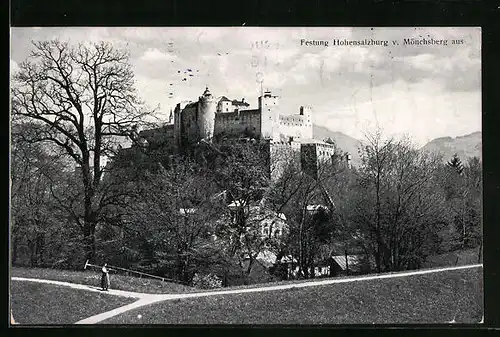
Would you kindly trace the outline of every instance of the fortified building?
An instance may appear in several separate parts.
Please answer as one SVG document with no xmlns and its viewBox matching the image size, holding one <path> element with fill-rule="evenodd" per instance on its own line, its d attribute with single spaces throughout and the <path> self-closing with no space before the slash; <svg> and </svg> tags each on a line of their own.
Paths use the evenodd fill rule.
<svg viewBox="0 0 500 337">
<path fill-rule="evenodd" d="M 151 145 L 160 144 L 167 145 L 173 153 L 181 153 L 201 141 L 210 142 L 214 139 L 225 137 L 238 138 L 250 138 L 268 141 L 271 165 L 277 165 L 276 169 L 270 170 L 275 177 L 281 172 L 278 156 L 287 153 L 296 156 L 301 160 L 303 168 L 315 175 L 318 161 L 331 160 L 335 152 L 335 144 L 313 139 L 312 111 L 310 106 L 301 106 L 296 114 L 284 114 L 280 106 L 278 96 L 272 95 L 270 91 L 264 92 L 258 99 L 258 105 L 255 109 L 250 108 L 250 104 L 243 99 L 239 100 L 231 100 L 224 96 L 215 98 L 207 87 L 197 101 L 186 101 L 178 103 L 175 108 L 170 114 L 169 122 L 160 128 L 138 132 L 139 138 Z M 344 158 L 348 163 L 349 157 Z"/>
</svg>

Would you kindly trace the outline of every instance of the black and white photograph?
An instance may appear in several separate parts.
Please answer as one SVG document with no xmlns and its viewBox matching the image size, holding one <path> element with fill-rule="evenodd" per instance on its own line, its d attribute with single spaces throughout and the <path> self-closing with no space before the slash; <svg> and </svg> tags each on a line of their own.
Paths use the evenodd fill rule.
<svg viewBox="0 0 500 337">
<path fill-rule="evenodd" d="M 484 324 L 483 268 L 481 27 L 279 27 L 231 26 L 225 27 L 11 27 L 10 32 L 10 118 L 9 300 L 10 326 L 113 325 L 430 325 Z"/>
</svg>

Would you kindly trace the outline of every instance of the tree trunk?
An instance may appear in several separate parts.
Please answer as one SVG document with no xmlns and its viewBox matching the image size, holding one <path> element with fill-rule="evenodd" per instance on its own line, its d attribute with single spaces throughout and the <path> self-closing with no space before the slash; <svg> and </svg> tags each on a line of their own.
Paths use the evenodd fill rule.
<svg viewBox="0 0 500 337">
<path fill-rule="evenodd" d="M 376 182 L 376 242 L 376 257 L 375 255 L 377 269 L 377 273 L 381 273 L 381 231 L 380 220 L 381 216 L 380 191 L 380 168 L 377 173 Z"/>
<path fill-rule="evenodd" d="M 89 222 L 85 221 L 84 226 L 83 235 L 84 233 L 83 243 L 84 241 L 85 258 L 88 260 L 92 261 L 92 260 L 95 256 L 96 247 L 95 246 L 95 228 L 96 224 L 93 222 Z"/>
<path fill-rule="evenodd" d="M 36 242 L 33 240 L 28 239 L 28 245 L 30 253 L 30 265 L 31 267 L 35 267 L 36 265 L 36 257 L 35 253 L 36 247 Z"/>
<path fill-rule="evenodd" d="M 82 176 L 84 191 L 84 243 L 85 255 L 87 260 L 92 260 L 95 256 L 96 247 L 95 246 L 95 237 L 96 219 L 95 214 L 93 209 L 93 205 L 92 201 L 94 196 L 95 191 L 92 180 L 92 175 L 90 171 L 89 158 L 89 153 L 83 150 L 83 155 Z"/>
<path fill-rule="evenodd" d="M 253 264 L 253 260 L 250 256 L 249 261 L 249 263 L 247 268 L 246 271 L 246 276 L 249 277 L 252 269 Z"/>
<path fill-rule="evenodd" d="M 44 235 L 43 233 L 39 233 L 38 235 L 37 233 L 36 244 L 36 250 L 37 262 L 40 266 L 44 267 L 44 246 L 45 240 Z"/>
</svg>

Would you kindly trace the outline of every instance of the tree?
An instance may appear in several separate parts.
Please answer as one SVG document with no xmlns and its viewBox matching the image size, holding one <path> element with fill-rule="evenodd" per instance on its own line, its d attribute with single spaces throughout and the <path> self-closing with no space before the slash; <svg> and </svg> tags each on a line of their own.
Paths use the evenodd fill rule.
<svg viewBox="0 0 500 337">
<path fill-rule="evenodd" d="M 382 237 L 382 208 L 381 199 L 383 188 L 383 180 L 390 165 L 391 158 L 395 140 L 391 138 L 383 141 L 381 131 L 377 130 L 374 134 L 366 134 L 366 142 L 360 149 L 361 165 L 360 174 L 360 182 L 361 186 L 373 192 L 375 201 L 374 210 L 375 215 L 374 220 L 365 217 L 364 222 L 370 226 L 374 224 L 371 230 L 371 234 L 375 236 L 375 259 L 377 271 L 380 273 L 382 269 L 382 251 L 385 247 Z"/>
<path fill-rule="evenodd" d="M 481 241 L 481 201 L 482 181 L 481 174 L 482 172 L 480 160 L 476 157 L 468 159 L 466 166 L 460 164 L 461 171 L 457 171 L 455 166 L 447 165 L 447 169 L 444 173 L 444 179 L 443 183 L 447 194 L 448 212 L 450 213 L 451 219 L 456 231 L 457 243 L 463 248 L 477 246 Z"/>
<path fill-rule="evenodd" d="M 458 174 L 462 174 L 464 168 L 462 163 L 459 157 L 458 158 L 458 154 L 455 153 L 451 159 L 451 160 L 447 162 L 447 165 L 452 168 L 455 169 Z"/>
<path fill-rule="evenodd" d="M 271 215 L 267 212 L 261 212 L 259 204 L 270 182 L 270 173 L 268 168 L 269 158 L 265 142 L 248 142 L 244 140 L 228 139 L 214 144 L 222 159 L 212 171 L 219 188 L 226 196 L 226 207 L 222 214 L 223 220 L 218 228 L 218 237 L 225 241 L 228 248 L 228 255 L 237 258 L 246 278 L 249 276 L 258 255 L 270 242 L 261 235 L 261 223 Z M 245 269 L 243 261 L 248 258 L 248 264 Z"/>
<path fill-rule="evenodd" d="M 444 215 L 444 194 L 437 188 L 437 172 L 440 166 L 440 157 L 423 152 L 406 139 L 397 139 L 393 138 L 383 141 L 381 132 L 368 136 L 368 144 L 361 150 L 362 166 L 359 172 L 359 185 L 352 218 L 360 227 L 367 249 L 374 252 L 377 272 L 418 268 L 427 256 L 437 251 L 439 243 L 438 233 L 446 222 Z"/>
<path fill-rule="evenodd" d="M 217 197 L 217 187 L 205 169 L 186 159 L 177 162 L 169 169 L 161 169 L 154 173 L 148 174 L 148 178 L 142 184 L 140 193 L 141 197 L 131 204 L 132 213 L 126 222 L 128 238 L 123 244 L 127 249 L 137 250 L 137 261 L 143 267 L 148 266 L 156 272 L 162 272 L 174 271 L 172 277 L 189 284 L 195 272 L 205 266 L 216 263 L 212 256 L 216 252 L 212 249 L 214 228 L 221 211 L 221 202 Z"/>
<path fill-rule="evenodd" d="M 17 265 L 44 266 L 63 265 L 71 267 L 78 254 L 73 254 L 74 240 L 78 234 L 77 228 L 68 223 L 68 215 L 64 213 L 63 207 L 53 195 L 54 190 L 67 190 L 70 173 L 64 170 L 65 163 L 60 156 L 54 156 L 44 143 L 27 144 L 15 135 L 20 133 L 25 135 L 34 131 L 33 124 L 14 125 L 15 134 L 12 138 L 11 154 L 11 248 L 13 265 Z"/>
<path fill-rule="evenodd" d="M 466 230 L 463 238 L 464 244 L 470 247 L 474 247 L 480 244 L 480 252 L 482 248 L 482 165 L 480 159 L 477 157 L 473 157 L 468 159 L 466 166 L 464 168 L 464 174 L 466 181 L 466 186 L 468 191 L 467 196 L 468 199 L 466 205 L 468 212 L 468 228 Z"/>
<path fill-rule="evenodd" d="M 151 114 L 137 97 L 134 85 L 134 77 L 127 52 L 114 48 L 110 43 L 82 44 L 74 46 L 58 41 L 33 42 L 34 49 L 28 59 L 20 65 L 20 70 L 14 75 L 12 89 L 12 113 L 13 123 L 20 123 L 26 121 L 36 124 L 37 128 L 35 133 L 24 138 L 26 142 L 48 142 L 70 159 L 79 170 L 79 180 L 82 190 L 81 206 L 82 212 L 73 218 L 82 231 L 86 258 L 91 259 L 95 254 L 95 231 L 104 207 L 106 198 L 101 195 L 103 167 L 102 160 L 113 155 L 117 146 L 116 138 L 129 135 L 134 125 L 143 124 Z"/>
<path fill-rule="evenodd" d="M 388 194 L 384 196 L 387 218 L 387 224 L 384 236 L 388 246 L 388 254 L 383 261 L 387 270 L 398 270 L 419 268 L 428 256 L 437 252 L 439 247 L 439 241 L 438 232 L 446 225 L 446 219 L 444 215 L 445 205 L 445 197 L 441 190 L 435 188 L 437 184 L 437 173 L 441 164 L 441 157 L 420 150 L 408 140 L 401 139 L 394 150 L 394 161 L 388 177 Z"/>
</svg>

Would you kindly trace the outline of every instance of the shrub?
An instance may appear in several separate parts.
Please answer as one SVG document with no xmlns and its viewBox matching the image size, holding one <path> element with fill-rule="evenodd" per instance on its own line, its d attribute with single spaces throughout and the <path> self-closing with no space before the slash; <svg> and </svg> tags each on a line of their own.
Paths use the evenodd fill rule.
<svg viewBox="0 0 500 337">
<path fill-rule="evenodd" d="M 217 275 L 211 274 L 202 275 L 198 274 L 195 274 L 192 281 L 192 286 L 203 289 L 208 289 L 221 288 L 222 286 L 222 281 Z"/>
</svg>

